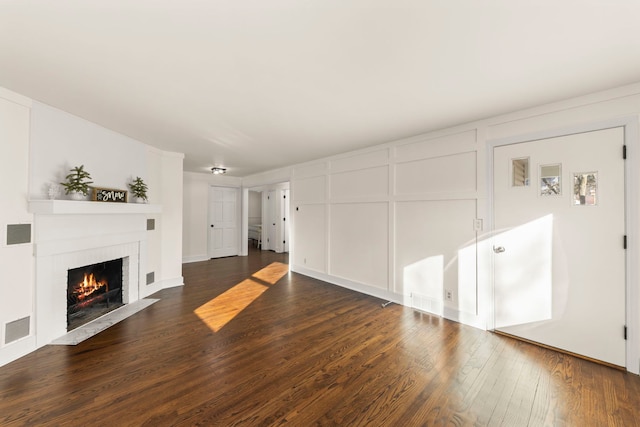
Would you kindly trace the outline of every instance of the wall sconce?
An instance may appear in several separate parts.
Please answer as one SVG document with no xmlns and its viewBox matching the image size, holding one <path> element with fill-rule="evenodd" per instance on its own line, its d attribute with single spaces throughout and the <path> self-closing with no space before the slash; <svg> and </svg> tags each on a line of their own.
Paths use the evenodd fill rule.
<svg viewBox="0 0 640 427">
<path fill-rule="evenodd" d="M 214 175 L 218 175 L 226 173 L 226 168 L 218 167 L 212 167 L 211 170 Z"/>
</svg>

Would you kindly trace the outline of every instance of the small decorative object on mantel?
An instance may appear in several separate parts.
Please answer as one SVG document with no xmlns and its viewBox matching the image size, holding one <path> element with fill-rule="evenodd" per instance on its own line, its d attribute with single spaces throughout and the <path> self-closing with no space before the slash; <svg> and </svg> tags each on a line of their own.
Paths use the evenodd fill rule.
<svg viewBox="0 0 640 427">
<path fill-rule="evenodd" d="M 70 169 L 70 173 L 65 177 L 66 182 L 59 183 L 65 188 L 65 194 L 70 195 L 72 200 L 81 200 L 85 198 L 89 190 L 89 184 L 92 184 L 90 173 L 84 170 L 84 165 Z"/>
<path fill-rule="evenodd" d="M 144 203 L 148 201 L 147 193 L 148 187 L 141 177 L 136 177 L 132 182 L 128 184 L 132 194 L 136 198 L 136 202 L 140 203 Z"/>
<path fill-rule="evenodd" d="M 106 202 L 127 203 L 127 191 L 125 190 L 114 189 L 93 187 L 93 195 L 92 200 L 102 202 Z"/>
<path fill-rule="evenodd" d="M 62 190 L 59 184 L 55 183 L 50 183 L 47 190 L 47 195 L 50 200 L 55 200 L 56 198 L 60 196 Z"/>
</svg>

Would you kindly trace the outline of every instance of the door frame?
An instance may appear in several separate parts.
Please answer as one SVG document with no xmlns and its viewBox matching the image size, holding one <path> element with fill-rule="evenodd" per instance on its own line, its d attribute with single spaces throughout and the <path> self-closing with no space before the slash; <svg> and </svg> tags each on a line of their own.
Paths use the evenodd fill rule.
<svg viewBox="0 0 640 427">
<path fill-rule="evenodd" d="M 629 373 L 640 374 L 640 295 L 640 268 L 636 261 L 640 256 L 640 184 L 640 146 L 639 117 L 637 115 L 620 117 L 602 121 L 586 123 L 517 135 L 499 139 L 487 140 L 486 158 L 487 164 L 486 174 L 487 202 L 486 208 L 487 216 L 486 220 L 488 233 L 489 244 L 484 246 L 487 259 L 490 259 L 490 281 L 485 297 L 487 304 L 487 329 L 495 330 L 494 315 L 494 268 L 495 254 L 489 249 L 493 247 L 491 240 L 496 231 L 494 227 L 494 164 L 493 160 L 495 147 L 527 142 L 619 127 L 624 128 L 624 142 L 627 147 L 624 175 L 625 179 L 624 197 L 625 205 L 625 227 L 628 240 L 625 257 L 626 265 L 625 271 L 626 285 L 625 295 L 627 335 L 626 348 L 626 368 Z"/>
</svg>

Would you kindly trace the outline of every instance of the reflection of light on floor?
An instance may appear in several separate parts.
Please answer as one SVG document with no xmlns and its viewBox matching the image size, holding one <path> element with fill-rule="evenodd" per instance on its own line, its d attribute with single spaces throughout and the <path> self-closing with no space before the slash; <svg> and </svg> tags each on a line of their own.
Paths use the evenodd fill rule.
<svg viewBox="0 0 640 427">
<path fill-rule="evenodd" d="M 273 285 L 285 275 L 288 273 L 288 265 L 277 262 L 275 262 L 260 270 L 252 275 L 253 278 L 257 279 L 262 282 L 265 282 L 270 285 Z"/>
<path fill-rule="evenodd" d="M 270 285 L 275 285 L 282 277 L 288 273 L 288 265 L 276 262 L 260 270 L 210 301 L 197 308 L 194 312 L 205 324 L 215 332 L 219 331 L 223 327 L 267 290 Z"/>
</svg>

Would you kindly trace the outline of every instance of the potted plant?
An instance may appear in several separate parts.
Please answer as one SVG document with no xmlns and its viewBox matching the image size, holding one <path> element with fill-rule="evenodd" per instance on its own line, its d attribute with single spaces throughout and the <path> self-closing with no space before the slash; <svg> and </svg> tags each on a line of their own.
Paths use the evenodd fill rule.
<svg viewBox="0 0 640 427">
<path fill-rule="evenodd" d="M 70 169 L 70 173 L 66 176 L 66 182 L 59 183 L 65 188 L 65 194 L 71 195 L 71 198 L 75 200 L 82 200 L 89 193 L 89 184 L 92 184 L 90 173 L 84 170 L 84 165 Z"/>
<path fill-rule="evenodd" d="M 130 184 L 129 182 L 129 187 L 133 195 L 138 203 L 142 203 L 148 201 L 147 193 L 148 187 L 140 177 L 136 177 Z"/>
</svg>

